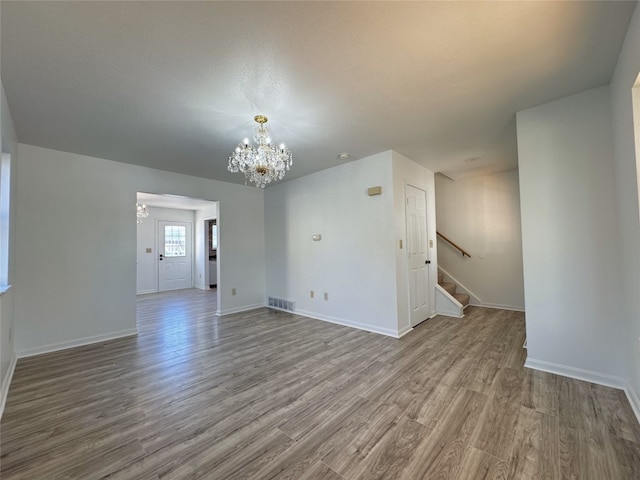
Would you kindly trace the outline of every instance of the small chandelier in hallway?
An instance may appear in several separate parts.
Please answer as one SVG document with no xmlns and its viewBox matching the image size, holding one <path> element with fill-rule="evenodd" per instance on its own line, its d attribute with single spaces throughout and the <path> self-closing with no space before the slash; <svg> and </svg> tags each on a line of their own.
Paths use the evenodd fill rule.
<svg viewBox="0 0 640 480">
<path fill-rule="evenodd" d="M 144 204 L 136 203 L 136 207 L 137 223 L 141 223 L 143 219 L 149 216 L 149 211 L 146 205 Z"/>
<path fill-rule="evenodd" d="M 277 147 L 272 146 L 266 125 L 268 118 L 263 115 L 258 115 L 253 119 L 259 124 L 253 137 L 258 146 L 250 145 L 247 137 L 236 148 L 229 158 L 228 170 L 233 173 L 242 172 L 245 176 L 245 183 L 249 181 L 255 183 L 256 187 L 263 188 L 270 182 L 284 178 L 285 171 L 289 170 L 292 164 L 292 153 L 282 143 Z"/>
</svg>

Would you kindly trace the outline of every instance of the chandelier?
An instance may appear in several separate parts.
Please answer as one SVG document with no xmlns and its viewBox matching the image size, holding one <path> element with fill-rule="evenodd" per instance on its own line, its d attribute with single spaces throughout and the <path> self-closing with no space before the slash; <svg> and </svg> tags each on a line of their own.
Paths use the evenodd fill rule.
<svg viewBox="0 0 640 480">
<path fill-rule="evenodd" d="M 268 118 L 263 115 L 258 115 L 253 118 L 259 124 L 253 138 L 258 145 L 254 146 L 249 144 L 249 139 L 245 138 L 242 143 L 238 145 L 229 157 L 228 170 L 233 173 L 242 172 L 245 176 L 245 184 L 249 181 L 255 183 L 256 187 L 263 188 L 270 182 L 283 179 L 286 171 L 290 169 L 292 162 L 292 153 L 282 143 L 277 147 L 272 146 L 266 125 Z"/>
<path fill-rule="evenodd" d="M 136 207 L 137 223 L 141 223 L 143 219 L 149 216 L 149 212 L 147 206 L 144 204 L 136 203 Z"/>
</svg>

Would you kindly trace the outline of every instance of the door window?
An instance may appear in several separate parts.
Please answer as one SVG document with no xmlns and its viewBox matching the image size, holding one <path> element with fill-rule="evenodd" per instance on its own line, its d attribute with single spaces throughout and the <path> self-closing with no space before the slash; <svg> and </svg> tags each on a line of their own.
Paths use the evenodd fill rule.
<svg viewBox="0 0 640 480">
<path fill-rule="evenodd" d="M 186 257 L 186 226 L 179 226 L 165 225 L 164 230 L 164 257 Z"/>
</svg>

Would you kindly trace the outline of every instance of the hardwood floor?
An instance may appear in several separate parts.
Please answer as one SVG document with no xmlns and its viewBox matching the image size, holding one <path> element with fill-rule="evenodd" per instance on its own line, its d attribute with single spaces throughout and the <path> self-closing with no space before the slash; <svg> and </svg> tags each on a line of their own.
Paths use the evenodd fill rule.
<svg viewBox="0 0 640 480">
<path fill-rule="evenodd" d="M 139 336 L 23 359 L 18 362 L 1 425 L 1 479 L 15 479 L 270 479 L 323 480 L 390 479 L 640 479 L 640 429 L 623 392 L 523 368 L 524 319 L 521 313 L 470 307 L 462 320 L 436 316 L 399 340 L 276 311 L 262 309 L 221 318 L 214 317 L 215 293 L 191 290 L 139 297 L 138 304 Z"/>
</svg>

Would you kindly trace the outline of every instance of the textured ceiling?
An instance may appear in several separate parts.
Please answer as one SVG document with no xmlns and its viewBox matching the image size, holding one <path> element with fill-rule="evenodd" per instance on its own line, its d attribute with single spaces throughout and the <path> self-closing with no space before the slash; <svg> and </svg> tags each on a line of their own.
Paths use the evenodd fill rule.
<svg viewBox="0 0 640 480">
<path fill-rule="evenodd" d="M 229 153 L 241 139 L 252 134 L 254 114 L 267 114 L 275 142 L 285 142 L 295 155 L 290 179 L 337 165 L 339 152 L 348 152 L 356 159 L 391 148 L 431 169 L 456 177 L 517 167 L 515 113 L 519 110 L 609 83 L 636 2 L 515 2 L 30 2 L 1 1 L 1 75 L 20 142 L 198 176 L 243 183 L 243 176 L 225 171 Z"/>
</svg>

